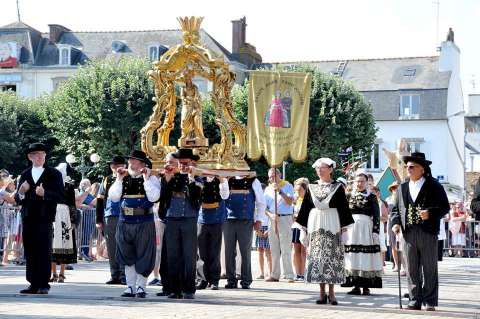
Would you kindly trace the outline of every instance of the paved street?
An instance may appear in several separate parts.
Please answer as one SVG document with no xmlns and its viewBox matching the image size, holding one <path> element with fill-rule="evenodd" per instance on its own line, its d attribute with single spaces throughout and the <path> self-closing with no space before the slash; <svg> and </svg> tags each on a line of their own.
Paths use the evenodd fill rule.
<svg viewBox="0 0 480 319">
<path fill-rule="evenodd" d="M 81 263 L 75 266 L 75 271 L 67 271 L 67 282 L 63 284 L 54 284 L 48 296 L 19 296 L 18 291 L 26 286 L 24 279 L 24 267 L 12 266 L 0 267 L 0 319 L 84 318 L 116 318 L 196 318 L 327 318 L 423 318 L 428 315 L 444 318 L 480 318 L 480 259 L 448 258 L 440 264 L 440 306 L 434 314 L 423 311 L 398 310 L 398 290 L 396 273 L 389 271 L 391 264 L 387 263 L 383 289 L 373 289 L 371 297 L 345 295 L 349 288 L 338 288 L 337 298 L 341 306 L 336 307 L 324 305 L 320 306 L 315 304 L 318 286 L 301 283 L 268 283 L 256 280 L 250 290 L 224 290 L 214 291 L 206 290 L 197 292 L 196 300 L 180 300 L 174 301 L 161 297 L 154 296 L 154 292 L 160 291 L 160 287 L 149 288 L 150 295 L 144 300 L 119 298 L 123 288 L 119 286 L 107 286 L 102 283 L 108 278 L 107 262 Z M 402 293 L 406 291 L 406 279 L 402 277 Z M 258 275 L 258 271 L 254 266 L 254 276 Z M 403 299 L 405 307 L 407 301 Z"/>
</svg>

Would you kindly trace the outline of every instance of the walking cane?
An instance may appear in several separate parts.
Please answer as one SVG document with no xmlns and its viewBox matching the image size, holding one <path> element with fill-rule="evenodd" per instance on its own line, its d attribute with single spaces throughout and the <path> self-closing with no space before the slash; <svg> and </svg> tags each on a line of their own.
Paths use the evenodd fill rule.
<svg viewBox="0 0 480 319">
<path fill-rule="evenodd" d="M 401 280 L 400 271 L 402 263 L 401 260 L 402 257 L 400 249 L 400 237 L 398 234 L 396 237 L 396 241 L 397 257 L 398 255 L 397 260 L 399 261 L 399 265 L 397 265 L 398 270 L 397 272 L 398 276 L 398 280 L 399 298 L 399 305 L 400 309 L 404 309 L 402 307 L 402 301 L 401 284 Z"/>
</svg>

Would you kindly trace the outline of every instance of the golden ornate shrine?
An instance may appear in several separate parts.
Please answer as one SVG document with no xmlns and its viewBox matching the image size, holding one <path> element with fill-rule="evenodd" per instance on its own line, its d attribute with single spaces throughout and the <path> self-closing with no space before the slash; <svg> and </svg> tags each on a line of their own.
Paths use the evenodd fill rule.
<svg viewBox="0 0 480 319">
<path fill-rule="evenodd" d="M 158 61 L 153 64 L 153 70 L 149 71 L 149 76 L 154 82 L 156 104 L 147 124 L 141 129 L 142 141 L 142 149 L 149 157 L 156 168 L 164 164 L 165 155 L 170 152 L 176 151 L 177 147 L 169 145 L 170 134 L 174 127 L 174 121 L 176 110 L 177 98 L 181 98 L 181 135 L 177 145 L 182 148 L 192 148 L 195 154 L 201 156 L 197 166 L 209 169 L 246 170 L 250 169 L 244 160 L 246 152 L 246 129 L 234 116 L 231 92 L 235 79 L 235 74 L 229 71 L 229 65 L 220 58 L 214 58 L 212 53 L 200 43 L 199 27 L 204 17 L 185 17 L 178 18 L 183 32 L 183 43 L 169 49 Z M 197 87 L 193 82 L 194 77 L 200 77 L 213 82 L 213 90 L 210 94 L 215 108 L 215 122 L 220 129 L 221 139 L 219 144 L 210 145 L 207 137 L 203 134 L 202 100 Z M 176 83 L 182 86 L 180 97 L 176 96 L 175 89 Z"/>
</svg>

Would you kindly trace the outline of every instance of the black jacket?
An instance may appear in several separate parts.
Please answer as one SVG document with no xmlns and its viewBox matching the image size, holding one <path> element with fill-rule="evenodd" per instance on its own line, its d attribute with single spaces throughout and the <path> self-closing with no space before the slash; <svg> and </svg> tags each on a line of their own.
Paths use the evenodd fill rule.
<svg viewBox="0 0 480 319">
<path fill-rule="evenodd" d="M 425 181 L 416 199 L 413 204 L 429 211 L 429 219 L 421 221 L 419 224 L 423 231 L 433 234 L 439 234 L 440 219 L 449 212 L 450 208 L 449 202 L 443 186 L 431 177 L 425 177 Z M 395 201 L 390 218 L 392 226 L 397 224 L 402 226 L 402 231 L 408 231 L 407 218 L 407 212 L 412 202 L 409 190 L 409 181 L 408 181 L 401 184 L 401 185 L 397 190 Z M 400 202 L 400 195 L 402 199 Z"/>
<path fill-rule="evenodd" d="M 21 214 L 24 221 L 31 222 L 54 222 L 55 218 L 57 203 L 65 203 L 65 198 L 63 180 L 60 172 L 54 168 L 46 166 L 44 166 L 45 169 L 36 184 L 34 181 L 31 172 L 31 167 L 22 172 L 18 184 L 18 189 L 26 180 L 30 185 L 30 189 L 25 194 L 25 196 L 22 200 L 18 192 L 15 196 L 16 202 L 23 207 L 21 207 Z M 36 187 L 41 185 L 42 184 L 45 191 L 44 197 L 40 197 L 36 195 Z"/>
</svg>

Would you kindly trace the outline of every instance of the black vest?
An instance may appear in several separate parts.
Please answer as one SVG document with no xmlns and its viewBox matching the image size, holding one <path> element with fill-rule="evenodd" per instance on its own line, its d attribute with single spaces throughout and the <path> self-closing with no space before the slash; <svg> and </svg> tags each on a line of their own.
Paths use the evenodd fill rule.
<svg viewBox="0 0 480 319">
<path fill-rule="evenodd" d="M 123 187 L 122 191 L 122 195 L 146 195 L 145 190 L 143 185 L 144 181 L 143 177 L 141 176 L 137 178 L 134 178 L 129 175 L 128 175 L 124 177 L 122 185 Z"/>
<path fill-rule="evenodd" d="M 251 178 L 247 178 L 239 179 L 233 178 L 229 179 L 229 186 L 230 190 L 248 190 L 252 189 L 252 185 L 256 178 L 257 177 L 253 177 Z"/>
<path fill-rule="evenodd" d="M 210 182 L 207 181 L 207 178 L 204 178 L 204 186 L 202 192 L 202 200 L 201 198 L 202 203 L 216 203 L 221 201 L 222 199 L 220 195 L 220 187 L 219 189 L 220 182 L 218 178 L 215 178 Z"/>
</svg>

